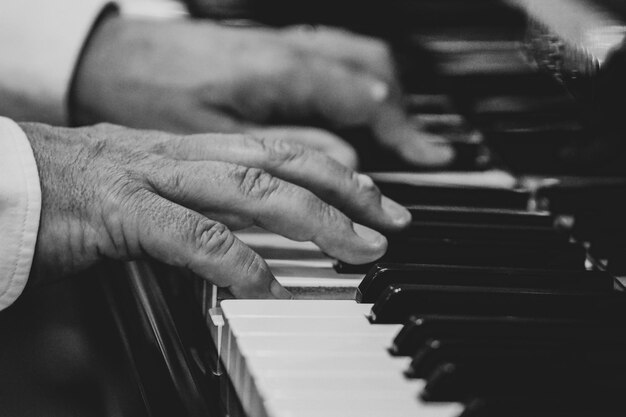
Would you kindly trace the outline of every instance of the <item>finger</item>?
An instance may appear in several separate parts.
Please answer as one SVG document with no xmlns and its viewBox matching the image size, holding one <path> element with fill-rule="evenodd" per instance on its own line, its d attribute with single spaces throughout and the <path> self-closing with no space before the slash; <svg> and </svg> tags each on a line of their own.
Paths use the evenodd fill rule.
<svg viewBox="0 0 626 417">
<path fill-rule="evenodd" d="M 317 28 L 311 31 L 307 26 L 295 26 L 285 30 L 289 43 L 301 51 L 326 57 L 331 60 L 337 60 L 354 69 L 368 73 L 383 81 L 390 83 L 394 82 L 395 76 L 395 70 L 392 55 L 389 47 L 381 40 L 351 33 L 344 30 L 326 27 Z"/>
<path fill-rule="evenodd" d="M 380 192 L 371 179 L 364 175 L 358 174 L 333 160 L 322 153 L 305 148 L 286 141 L 271 139 L 262 139 L 239 135 L 213 135 L 209 138 L 203 134 L 171 140 L 159 148 L 169 156 L 177 159 L 196 160 L 216 160 L 261 169 L 277 177 L 310 190 L 321 199 L 334 206 L 356 221 L 379 229 L 396 231 L 409 225 L 411 218 L 410 213 L 403 207 L 389 199 L 381 196 Z"/>
<path fill-rule="evenodd" d="M 333 64 L 321 59 L 314 59 L 299 66 L 294 74 L 282 80 L 281 86 L 284 98 L 290 106 L 284 108 L 285 112 L 296 112 L 305 117 L 320 117 L 327 122 L 339 126 L 347 126 L 368 125 L 376 114 L 381 104 L 387 100 L 391 92 L 388 85 L 380 80 L 370 75 L 352 70 L 344 66 Z"/>
<path fill-rule="evenodd" d="M 358 157 L 354 148 L 342 139 L 335 135 L 325 130 L 313 128 L 304 128 L 288 126 L 282 126 L 278 127 L 254 128 L 247 130 L 252 136 L 278 140 L 284 140 L 285 142 L 299 144 L 309 148 L 317 150 L 321 152 L 345 166 L 355 170 L 358 166 Z"/>
<path fill-rule="evenodd" d="M 138 245 L 150 256 L 174 266 L 184 267 L 219 286 L 229 288 L 234 295 L 240 298 L 291 298 L 289 293 L 276 281 L 264 260 L 240 241 L 223 225 L 147 191 L 136 195 L 133 201 L 135 207 L 136 229 L 130 236 L 134 235 L 138 237 Z"/>
<path fill-rule="evenodd" d="M 440 167 L 451 163 L 454 157 L 454 152 L 449 142 L 443 137 L 420 130 L 412 125 L 401 108 L 393 104 L 389 103 L 381 107 L 373 124 L 374 132 L 380 143 L 393 150 L 406 161 L 417 166 L 430 167 Z"/>
<path fill-rule="evenodd" d="M 237 215 L 241 217 L 239 223 L 256 225 L 298 241 L 312 241 L 330 255 L 350 263 L 364 263 L 373 261 L 383 255 L 386 249 L 386 240 L 381 234 L 363 226 L 356 226 L 340 211 L 322 201 L 312 193 L 302 188 L 279 179 L 261 170 L 219 162 L 198 162 L 178 161 L 156 172 L 146 173 L 152 186 L 164 197 L 203 213 L 210 213 L 212 218 L 221 220 L 223 215 L 230 217 Z"/>
</svg>

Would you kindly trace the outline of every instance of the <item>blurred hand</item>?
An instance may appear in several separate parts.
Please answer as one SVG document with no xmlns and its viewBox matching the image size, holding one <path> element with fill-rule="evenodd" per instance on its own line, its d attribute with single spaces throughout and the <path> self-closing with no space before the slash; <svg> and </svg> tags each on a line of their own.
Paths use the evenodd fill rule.
<svg viewBox="0 0 626 417">
<path fill-rule="evenodd" d="M 282 30 L 226 27 L 206 21 L 145 21 L 111 16 L 97 28 L 78 69 L 72 102 L 75 119 L 80 125 L 105 121 L 141 128 L 156 128 L 178 133 L 259 131 L 259 126 L 312 123 L 319 123 L 331 127 L 368 127 L 381 144 L 396 151 L 407 161 L 422 166 L 440 166 L 452 161 L 453 153 L 447 142 L 439 136 L 416 130 L 409 122 L 400 104 L 400 92 L 389 50 L 381 41 L 330 29 L 308 30 L 293 28 Z M 287 131 L 273 128 L 263 136 L 289 138 L 322 150 L 349 166 L 356 164 L 355 151 L 339 138 L 323 130 L 287 127 Z"/>
<path fill-rule="evenodd" d="M 257 225 L 295 240 L 316 242 L 327 254 L 351 263 L 371 262 L 386 251 L 386 239 L 376 231 L 351 221 L 347 215 L 359 222 L 383 230 L 398 230 L 408 225 L 411 217 L 407 210 L 381 195 L 369 177 L 357 174 L 318 152 L 282 141 L 260 140 L 241 135 L 210 135 L 180 136 L 128 129 L 110 125 L 76 129 L 56 128 L 39 124 L 22 124 L 34 151 L 42 186 L 42 213 L 31 281 L 67 274 L 87 267 L 103 258 L 122 259 L 154 258 L 169 264 L 186 268 L 241 297 L 289 297 L 288 293 L 275 280 L 265 262 L 231 233 L 230 229 Z"/>
</svg>

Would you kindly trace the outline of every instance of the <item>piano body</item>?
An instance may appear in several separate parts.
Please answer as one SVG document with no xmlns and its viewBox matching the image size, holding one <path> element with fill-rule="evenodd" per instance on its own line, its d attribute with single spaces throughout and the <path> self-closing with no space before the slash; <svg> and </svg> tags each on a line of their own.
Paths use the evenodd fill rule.
<svg viewBox="0 0 626 417">
<path fill-rule="evenodd" d="M 406 104 L 418 126 L 449 136 L 459 151 L 453 172 L 409 172 L 398 161 L 367 144 L 361 147 L 364 164 L 384 193 L 409 207 L 414 219 L 409 231 L 390 238 L 390 251 L 376 265 L 347 265 L 329 258 L 312 244 L 292 241 L 257 230 L 244 230 L 238 236 L 266 258 L 278 279 L 296 295 L 291 301 L 237 300 L 185 272 L 151 262 L 107 265 L 95 272 L 112 316 L 148 415 L 281 417 L 388 416 L 624 416 L 622 388 L 626 386 L 626 300 L 620 277 L 626 276 L 624 206 L 618 195 L 626 191 L 624 143 L 621 86 L 626 83 L 621 46 L 626 30 L 626 7 L 618 1 L 548 0 L 409 0 L 385 3 L 367 2 L 370 13 L 385 7 L 384 17 L 399 16 L 399 24 L 371 31 L 389 37 L 398 52 L 401 71 L 409 93 Z M 358 30 L 371 20 L 349 22 Z M 295 8 L 277 0 L 279 7 Z M 334 5 L 321 1 L 320 9 Z"/>
</svg>

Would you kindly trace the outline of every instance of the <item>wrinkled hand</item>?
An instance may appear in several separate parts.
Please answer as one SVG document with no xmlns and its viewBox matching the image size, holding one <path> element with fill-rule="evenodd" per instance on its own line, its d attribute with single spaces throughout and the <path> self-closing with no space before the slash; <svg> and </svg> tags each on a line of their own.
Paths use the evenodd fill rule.
<svg viewBox="0 0 626 417">
<path fill-rule="evenodd" d="M 410 214 L 402 207 L 381 195 L 369 177 L 357 174 L 318 152 L 282 141 L 257 139 L 247 136 L 218 134 L 183 136 L 134 130 L 108 125 L 76 129 L 56 128 L 39 124 L 22 124 L 33 149 L 41 180 L 43 204 L 32 277 L 34 281 L 70 273 L 85 268 L 103 258 L 122 259 L 155 258 L 172 265 L 186 268 L 241 297 L 286 297 L 290 295 L 275 280 L 264 260 L 235 237 L 229 230 L 256 225 L 296 240 L 314 242 L 330 255 L 352 263 L 370 262 L 381 256 L 386 250 L 386 239 L 376 231 L 351 221 L 347 215 L 359 222 L 383 230 L 399 230 L 410 222 Z"/>
<path fill-rule="evenodd" d="M 279 30 L 256 28 L 232 28 L 205 21 L 142 21 L 114 16 L 105 20 L 96 31 L 79 67 L 74 90 L 73 111 L 76 121 L 83 125 L 105 121 L 141 128 L 153 128 L 182 133 L 258 131 L 259 126 L 320 122 L 329 128 L 366 126 L 383 145 L 396 151 L 409 162 L 424 166 L 439 166 L 450 162 L 453 155 L 448 143 L 438 136 L 417 130 L 408 120 L 400 104 L 400 91 L 388 47 L 380 41 L 333 29 L 310 31 L 294 28 Z M 277 135 L 305 143 L 322 150 L 349 166 L 355 164 L 355 151 L 339 138 L 323 130 L 288 127 L 286 132 L 276 128 L 264 135 Z"/>
</svg>

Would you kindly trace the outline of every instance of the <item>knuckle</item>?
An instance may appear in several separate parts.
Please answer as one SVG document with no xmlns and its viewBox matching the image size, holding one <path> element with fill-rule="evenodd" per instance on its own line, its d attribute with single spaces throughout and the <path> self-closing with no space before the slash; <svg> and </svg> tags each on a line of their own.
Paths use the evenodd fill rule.
<svg viewBox="0 0 626 417">
<path fill-rule="evenodd" d="M 377 39 L 370 39 L 370 46 L 374 57 L 381 61 L 390 61 L 392 57 L 391 50 L 388 44 L 381 40 Z"/>
<path fill-rule="evenodd" d="M 244 276 L 249 277 L 249 281 L 254 278 L 259 279 L 265 275 L 269 272 L 269 268 L 265 261 L 255 252 L 253 250 L 249 250 L 241 259 L 241 265 Z"/>
<path fill-rule="evenodd" d="M 291 80 L 298 81 L 302 79 L 303 75 L 309 72 L 308 69 L 314 59 L 314 58 L 310 52 L 302 48 L 295 46 L 289 46 L 276 55 L 275 67 L 280 79 Z"/>
<path fill-rule="evenodd" d="M 200 220 L 196 225 L 194 232 L 194 242 L 198 253 L 209 256 L 222 256 L 228 253 L 235 243 L 235 237 L 226 226 L 220 223 L 207 220 Z"/>
<path fill-rule="evenodd" d="M 263 153 L 267 161 L 270 162 L 273 166 L 286 164 L 298 160 L 304 159 L 307 154 L 307 150 L 303 146 L 295 145 L 283 140 L 257 139 L 262 149 Z"/>
<path fill-rule="evenodd" d="M 121 130 L 125 129 L 121 126 L 106 122 L 100 122 L 93 126 L 95 129 L 104 130 L 113 130 L 113 129 L 117 130 Z"/>
<path fill-rule="evenodd" d="M 357 194 L 369 197 L 374 197 L 380 195 L 380 191 L 374 182 L 369 176 L 352 171 L 351 176 L 351 183 L 356 184 Z"/>
<path fill-rule="evenodd" d="M 243 167 L 237 167 L 235 174 L 240 192 L 246 197 L 254 199 L 267 199 L 277 192 L 280 187 L 280 181 L 274 177 L 262 170 L 257 168 Z"/>
<path fill-rule="evenodd" d="M 342 217 L 337 209 L 330 205 L 320 201 L 317 201 L 317 213 L 319 213 L 319 217 L 322 225 L 335 225 L 340 222 Z"/>
</svg>

